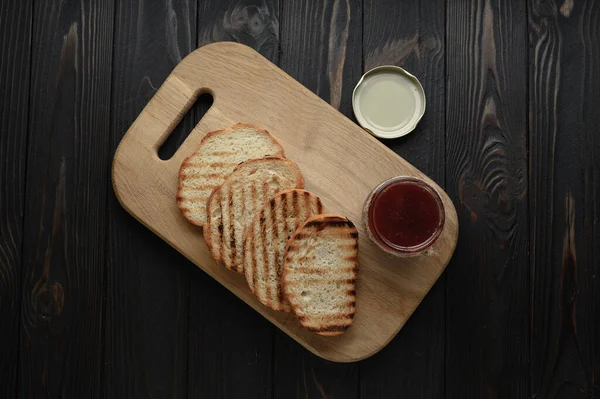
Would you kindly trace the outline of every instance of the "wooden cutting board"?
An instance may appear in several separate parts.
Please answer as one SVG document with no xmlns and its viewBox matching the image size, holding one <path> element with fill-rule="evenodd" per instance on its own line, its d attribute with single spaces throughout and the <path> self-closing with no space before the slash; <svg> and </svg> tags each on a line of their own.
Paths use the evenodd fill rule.
<svg viewBox="0 0 600 399">
<path fill-rule="evenodd" d="M 112 173 L 115 193 L 124 208 L 142 223 L 253 308 L 313 353 L 326 359 L 341 362 L 357 361 L 372 355 L 384 347 L 399 331 L 444 270 L 456 246 L 458 227 L 456 211 L 448 196 L 430 179 L 317 96 L 249 47 L 229 42 L 209 44 L 193 52 L 176 67 L 124 136 L 115 154 Z M 297 163 L 304 175 L 307 189 L 320 196 L 326 209 L 349 217 L 359 229 L 359 276 L 357 284 L 357 308 L 354 324 L 343 336 L 323 337 L 303 329 L 293 315 L 268 309 L 256 300 L 248 288 L 243 275 L 235 274 L 214 262 L 204 242 L 201 230 L 186 221 L 176 205 L 177 175 L 183 159 L 195 150 L 203 136 L 210 131 L 227 127 L 238 122 L 252 123 L 268 129 L 282 145 L 288 158 Z M 387 256 L 368 240 L 361 214 L 364 202 L 371 190 L 384 180 L 399 175 L 418 176 L 437 188 L 443 199 L 446 215 L 444 231 L 428 253 L 415 258 L 399 259 Z M 210 92 L 214 99 L 212 106 L 172 158 L 165 161 L 158 158 L 157 150 L 200 94 Z"/>
</svg>

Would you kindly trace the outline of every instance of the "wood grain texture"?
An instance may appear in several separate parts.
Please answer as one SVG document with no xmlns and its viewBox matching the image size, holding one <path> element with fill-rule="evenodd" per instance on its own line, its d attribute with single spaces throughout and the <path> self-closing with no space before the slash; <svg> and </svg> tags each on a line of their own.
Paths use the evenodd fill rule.
<svg viewBox="0 0 600 399">
<path fill-rule="evenodd" d="M 0 327 L 0 397 L 9 399 L 16 397 L 19 360 L 19 340 L 22 286 L 21 281 L 23 222 L 23 211 L 25 195 L 26 147 L 28 131 L 32 14 L 32 0 L 22 2 L 3 2 L 0 6 Z"/>
<path fill-rule="evenodd" d="M 404 2 L 365 0 L 235 0 L 29 1 L 0 1 L 0 375 L 0 397 L 195 397 L 306 398 L 471 397 L 600 398 L 600 289 L 597 276 L 600 268 L 600 2 L 592 0 L 462 1 L 424 0 Z M 351 118 L 351 91 L 363 71 L 382 64 L 402 65 L 419 78 L 427 94 L 427 112 L 413 135 L 383 143 L 447 189 L 460 211 L 461 236 L 454 260 L 399 333 L 380 353 L 358 364 L 335 364 L 310 353 L 137 222 L 116 201 L 107 171 L 118 142 L 176 65 L 194 48 L 217 41 L 236 41 L 254 48 Z M 194 105 L 162 149 L 171 155 L 208 108 L 208 102 Z M 289 141 L 294 153 L 315 151 L 324 138 L 299 135 Z M 200 125 L 201 131 L 217 120 L 230 122 L 219 106 Z M 196 131 L 181 151 L 190 151 L 202 134 Z M 319 124 L 313 111 L 299 116 Z M 362 167 L 363 151 L 356 162 L 341 167 Z M 326 171 L 341 168 L 328 163 Z"/>
<path fill-rule="evenodd" d="M 600 396 L 600 289 L 597 277 L 600 269 L 600 114 L 597 109 L 600 98 L 600 3 L 592 1 L 553 3 L 528 1 L 530 39 L 529 90 L 530 205 L 532 285 L 531 298 L 532 325 L 531 338 L 531 397 L 591 398 Z"/>
<path fill-rule="evenodd" d="M 194 272 L 190 281 L 189 346 L 189 397 L 250 398 L 271 398 L 274 327 L 258 314 L 249 310 L 246 305 L 204 273 Z M 242 0 L 220 1 L 199 1 L 197 37 L 199 46 L 218 41 L 236 41 L 254 48 L 273 62 L 277 62 L 279 43 L 279 2 L 256 0 Z"/>
<path fill-rule="evenodd" d="M 362 3 L 357 0 L 315 1 L 287 0 L 282 3 L 281 34 L 282 51 L 279 66 L 297 80 L 348 117 L 352 117 L 351 94 L 362 73 Z M 274 394 L 276 398 L 302 398 L 306 397 L 351 398 L 358 397 L 359 368 L 357 364 L 345 365 L 329 362 L 307 352 L 282 332 L 277 330 L 275 339 Z"/>
<path fill-rule="evenodd" d="M 288 336 L 279 331 L 275 338 L 273 376 L 274 398 L 339 398 L 344 399 L 359 398 L 360 371 L 362 363 L 345 364 L 335 363 L 320 358 L 302 348 Z"/>
<path fill-rule="evenodd" d="M 186 260 L 142 227 L 119 206 L 110 184 L 107 244 L 105 336 L 103 375 L 105 387 L 104 396 L 108 398 L 159 397 L 183 397 L 187 395 L 189 282 L 194 269 Z M 184 0 L 140 1 L 117 1 L 115 15 L 116 22 L 113 79 L 111 153 L 113 153 L 125 132 L 177 63 L 196 47 L 196 2 Z M 171 145 L 171 153 L 194 126 L 199 111 L 193 108 L 188 116 L 172 133 L 177 138 Z"/>
<path fill-rule="evenodd" d="M 424 116 L 414 132 L 400 139 L 386 140 L 385 144 L 425 173 L 443 187 L 445 180 L 445 1 L 422 1 L 407 2 L 366 0 L 364 4 L 364 31 L 363 42 L 365 71 L 381 65 L 397 65 L 405 68 L 419 79 L 424 88 L 427 99 L 427 108 Z M 406 325 L 392 342 L 378 354 L 362 363 L 360 377 L 361 398 L 384 398 L 397 397 L 401 391 L 403 397 L 439 398 L 444 396 L 445 312 L 445 276 L 442 276 L 422 302 Z"/>
<path fill-rule="evenodd" d="M 279 19 L 280 11 L 280 0 L 229 0 L 223 1 L 213 0 L 203 1 L 198 2 L 198 47 L 214 42 L 229 41 L 241 43 L 253 48 L 272 62 L 277 64 L 279 59 L 280 43 L 279 37 L 280 33 Z"/>
<path fill-rule="evenodd" d="M 362 3 L 358 0 L 339 0 L 331 1 L 321 0 L 315 1 L 287 0 L 283 2 L 282 15 L 282 31 L 281 44 L 282 50 L 280 67 L 301 83 L 348 117 L 352 115 L 351 97 L 354 86 L 362 74 Z"/>
<path fill-rule="evenodd" d="M 20 371 L 20 397 L 99 397 L 102 389 L 101 379 L 104 247 L 106 206 L 109 115 L 113 20 L 113 5 L 105 2 L 46 1 L 34 2 L 33 19 L 31 89 L 27 178 L 23 256 L 23 281 Z"/>
<path fill-rule="evenodd" d="M 189 398 L 271 398 L 273 373 L 272 364 L 272 345 L 273 327 L 245 304 L 204 273 L 197 271 L 203 278 L 192 278 L 190 282 L 189 354 Z"/>
<path fill-rule="evenodd" d="M 268 319 L 310 350 L 329 360 L 354 361 L 367 357 L 383 347 L 399 330 L 442 272 L 454 249 L 457 229 L 454 207 L 443 191 L 432 181 L 296 81 L 247 46 L 231 43 L 216 43 L 199 48 L 178 65 L 131 127 L 118 146 L 113 165 L 113 183 L 117 197 L 123 206 L 144 224 Z M 230 124 L 238 119 L 262 126 L 272 132 L 286 150 L 286 155 L 300 167 L 304 175 L 306 187 L 321 198 L 327 210 L 345 215 L 355 222 L 361 238 L 359 260 L 361 271 L 357 287 L 360 295 L 353 327 L 342 336 L 331 338 L 315 335 L 302 328 L 292 315 L 268 310 L 259 303 L 247 287 L 243 277 L 229 272 L 214 262 L 201 238 L 200 230 L 185 221 L 173 200 L 177 185 L 177 176 L 182 159 L 192 151 L 207 132 Z M 440 192 L 446 213 L 444 230 L 427 255 L 393 261 L 405 267 L 391 267 L 390 260 L 367 239 L 362 218 L 363 205 L 369 193 L 380 182 L 397 175 L 415 175 L 428 182 Z M 215 103 L 170 161 L 158 161 L 156 150 L 198 94 L 205 90 L 214 93 Z M 355 162 L 357 153 L 362 154 L 361 164 Z"/>
<path fill-rule="evenodd" d="M 527 212 L 527 151 L 526 140 L 527 52 L 526 5 L 521 2 L 501 2 L 482 0 L 472 2 L 467 8 L 463 1 L 449 1 L 447 5 L 446 55 L 447 65 L 446 155 L 447 167 L 446 179 L 448 193 L 458 204 L 461 235 L 455 255 L 448 269 L 446 284 L 446 396 L 451 398 L 480 397 L 520 398 L 529 396 L 529 314 L 528 303 L 530 275 L 528 259 L 529 234 Z"/>
</svg>

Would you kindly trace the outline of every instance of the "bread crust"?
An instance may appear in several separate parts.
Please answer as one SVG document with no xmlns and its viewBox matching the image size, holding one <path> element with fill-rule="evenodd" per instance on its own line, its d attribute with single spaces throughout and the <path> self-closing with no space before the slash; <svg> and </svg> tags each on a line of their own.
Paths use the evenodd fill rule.
<svg viewBox="0 0 600 399">
<path fill-rule="evenodd" d="M 356 282 L 359 270 L 358 261 L 358 232 L 350 220 L 340 215 L 334 214 L 321 214 L 309 218 L 299 227 L 289 241 L 285 252 L 283 274 L 281 283 L 284 292 L 294 312 L 303 326 L 320 335 L 331 336 L 343 334 L 352 324 L 356 308 Z M 348 242 L 344 246 L 347 256 L 339 257 L 337 267 L 332 273 L 336 273 L 335 284 L 346 287 L 335 293 L 341 295 L 336 299 L 346 311 L 325 315 L 309 314 L 307 310 L 310 305 L 311 298 L 303 298 L 304 291 L 308 291 L 307 282 L 311 275 L 321 276 L 325 274 L 317 268 L 312 268 L 304 263 L 299 262 L 301 266 L 296 266 L 296 255 L 300 253 L 304 254 L 304 262 L 310 262 L 309 249 L 301 247 L 303 245 L 317 245 L 318 240 L 328 240 L 336 240 L 344 239 Z M 304 280 L 297 279 L 292 286 L 290 277 L 294 274 L 303 274 Z M 298 289 L 302 290 L 302 295 L 297 296 Z M 303 240 L 309 240 L 307 244 L 303 243 Z M 344 267 L 340 266 L 343 261 Z M 324 285 L 332 281 L 327 281 Z M 299 289 L 294 287 L 299 285 Z"/>
<path fill-rule="evenodd" d="M 311 216 L 322 214 L 323 206 L 318 196 L 303 189 L 286 189 L 274 195 L 254 216 L 248 227 L 244 240 L 244 273 L 249 287 L 260 302 L 271 309 L 276 310 L 291 312 L 291 307 L 283 294 L 281 279 L 283 268 L 284 253 L 287 242 L 298 226 Z M 264 251 L 262 263 L 256 260 L 257 251 Z M 271 238 L 272 246 L 268 248 L 266 242 Z M 256 279 L 260 277 L 263 284 L 259 286 Z M 272 252 L 272 258 L 267 258 L 267 252 Z"/>
<path fill-rule="evenodd" d="M 273 147 L 279 149 L 271 155 L 278 157 L 284 157 L 284 152 L 283 148 L 277 140 L 265 129 L 255 125 L 247 123 L 238 123 L 228 128 L 216 130 L 209 132 L 203 137 L 197 150 L 184 159 L 179 169 L 178 176 L 178 187 L 176 197 L 176 202 L 184 217 L 191 223 L 197 226 L 202 227 L 204 223 L 198 220 L 193 216 L 197 214 L 185 205 L 184 181 L 187 177 L 186 168 L 187 170 L 190 166 L 191 159 L 198 156 L 203 149 L 208 140 L 213 137 L 223 134 L 227 134 L 244 129 L 251 129 L 263 133 L 271 143 Z M 203 199 L 199 199 L 201 202 Z"/>
<path fill-rule="evenodd" d="M 290 170 L 294 171 L 294 180 L 289 184 L 294 187 L 280 187 L 283 188 L 303 188 L 304 184 L 304 180 L 298 166 L 293 162 L 285 158 L 269 156 L 264 158 L 248 160 L 240 164 L 229 177 L 228 176 L 224 183 L 212 192 L 208 200 L 206 210 L 206 222 L 204 226 L 203 233 L 206 242 L 213 257 L 220 263 L 230 270 L 243 274 L 243 256 L 240 262 L 234 260 L 228 259 L 229 253 L 226 252 L 224 242 L 237 242 L 237 238 L 235 238 L 235 230 L 240 228 L 234 225 L 232 230 L 230 225 L 227 230 L 231 230 L 228 235 L 224 226 L 222 212 L 221 206 L 222 200 L 221 196 L 224 188 L 230 192 L 228 204 L 230 212 L 238 203 L 234 203 L 233 194 L 241 186 L 243 191 L 245 191 L 245 184 L 251 183 L 250 185 L 253 191 L 255 188 L 255 182 L 248 180 L 251 175 L 245 177 L 245 173 L 256 167 L 260 168 L 262 163 L 269 169 L 269 164 L 274 162 L 284 164 Z M 248 193 L 250 194 L 240 195 L 241 201 L 240 206 L 245 205 L 246 201 L 254 201 L 255 193 Z M 220 218 L 219 225 L 214 225 L 212 214 L 213 211 L 219 211 Z M 264 203 L 266 203 L 272 194 L 266 195 L 263 203 L 259 204 L 257 211 L 261 209 Z M 219 233 L 219 242 L 215 242 L 213 235 L 215 233 L 214 226 Z M 241 243 L 243 249 L 243 237 L 247 234 L 243 230 Z M 234 250 L 233 254 L 234 258 L 239 251 Z M 237 258 L 244 255 L 242 254 L 237 255 Z M 221 198 L 217 201 L 217 197 Z"/>
</svg>

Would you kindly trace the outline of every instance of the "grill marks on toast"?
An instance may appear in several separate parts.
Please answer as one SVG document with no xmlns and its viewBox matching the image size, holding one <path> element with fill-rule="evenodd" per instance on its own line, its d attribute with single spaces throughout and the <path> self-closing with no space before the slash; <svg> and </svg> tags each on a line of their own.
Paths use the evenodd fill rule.
<svg viewBox="0 0 600 399">
<path fill-rule="evenodd" d="M 283 157 L 283 149 L 277 141 L 265 130 L 251 124 L 237 124 L 227 129 L 210 132 L 203 138 L 197 151 L 184 160 L 180 168 L 177 198 L 177 203 L 183 214 L 191 223 L 202 227 L 206 220 L 206 210 L 208 198 L 215 189 L 219 187 L 240 163 L 250 159 L 261 158 L 265 156 L 276 156 Z"/>
<path fill-rule="evenodd" d="M 270 200 L 268 206 L 271 224 L 269 230 L 270 234 L 272 234 L 274 244 L 271 248 L 273 249 L 272 257 L 273 261 L 269 265 L 268 273 L 270 279 L 278 282 L 275 287 L 275 301 L 278 303 L 284 303 L 284 299 L 280 284 L 279 285 L 280 277 L 281 262 L 279 260 L 281 252 L 279 242 L 281 236 L 279 232 L 279 228 L 277 225 L 277 219 L 276 210 L 277 200 Z M 268 292 L 268 297 L 271 297 L 271 292 Z M 281 195 L 275 198 L 281 199 Z"/>
<path fill-rule="evenodd" d="M 258 263 L 257 254 L 257 252 L 256 251 L 252 251 L 251 255 L 252 257 L 252 261 L 253 267 L 252 265 L 251 271 L 253 271 L 255 270 Z M 256 284 L 256 273 L 253 273 L 252 276 L 253 285 L 255 286 Z M 261 234 L 257 233 L 257 237 L 258 236 Z M 253 194 L 254 192 L 254 186 L 253 188 Z M 253 229 L 257 227 L 252 227 Z M 252 198 L 254 199 L 254 195 Z"/>
<path fill-rule="evenodd" d="M 271 257 L 272 253 L 267 250 L 274 248 L 273 237 L 273 233 L 272 228 L 273 228 L 271 216 L 270 218 L 269 215 L 263 215 L 264 230 L 264 242 L 262 246 L 263 258 L 262 276 L 267 276 L 265 277 L 270 278 L 270 270 L 274 269 L 275 265 L 274 264 L 275 260 Z M 266 283 L 266 294 L 267 298 L 271 298 L 271 285 Z"/>
<path fill-rule="evenodd" d="M 223 264 L 230 270 L 243 273 L 244 265 L 244 238 L 247 234 L 247 229 L 254 216 L 263 206 L 271 196 L 280 191 L 286 189 L 303 187 L 303 179 L 300 171 L 294 163 L 284 158 L 269 157 L 261 159 L 250 160 L 239 165 L 220 187 L 214 190 L 209 199 L 207 210 L 207 221 L 204 227 L 205 239 L 215 259 Z M 255 259 L 250 260 L 258 265 L 269 262 L 270 253 L 266 252 L 254 253 Z M 262 244 L 268 248 L 272 246 L 266 241 L 273 240 L 272 236 L 263 238 Z M 217 234 L 217 226 L 223 225 L 222 234 Z"/>
<path fill-rule="evenodd" d="M 235 216 L 233 207 L 234 201 L 234 196 L 236 192 L 230 185 L 227 199 L 227 206 L 228 210 L 227 214 L 228 218 L 229 232 L 227 236 L 225 236 L 229 238 L 229 243 L 228 247 L 230 251 L 231 259 L 236 259 L 236 242 L 237 230 L 235 227 Z M 226 245 L 223 246 L 227 247 Z"/>
<path fill-rule="evenodd" d="M 358 273 L 358 232 L 350 220 L 338 215 L 328 214 L 311 217 L 299 228 L 291 239 L 286 250 L 282 283 L 285 295 L 303 326 L 321 335 L 337 335 L 343 333 L 352 323 L 355 314 L 356 294 L 356 280 Z"/>
<path fill-rule="evenodd" d="M 358 272 L 358 233 L 350 220 L 338 215 L 322 215 L 323 208 L 319 198 L 302 189 L 304 182 L 300 171 L 295 164 L 283 158 L 283 149 L 267 131 L 252 125 L 238 124 L 228 129 L 211 132 L 204 137 L 197 151 L 184 160 L 180 168 L 177 203 L 183 214 L 192 223 L 204 227 L 203 232 L 209 248 L 214 258 L 232 271 L 243 272 L 252 291 L 262 303 L 276 310 L 294 311 L 303 326 L 321 335 L 340 335 L 353 323 L 356 300 L 356 280 Z M 291 164 L 293 171 L 280 169 L 274 165 L 282 162 Z"/>
<path fill-rule="evenodd" d="M 252 291 L 262 303 L 275 310 L 291 311 L 291 307 L 286 299 L 281 286 L 285 249 L 288 241 L 298 226 L 311 216 L 321 213 L 323 208 L 320 199 L 307 191 L 299 189 L 283 190 L 271 198 L 255 216 L 250 225 L 244 243 L 244 270 L 247 282 Z"/>
</svg>

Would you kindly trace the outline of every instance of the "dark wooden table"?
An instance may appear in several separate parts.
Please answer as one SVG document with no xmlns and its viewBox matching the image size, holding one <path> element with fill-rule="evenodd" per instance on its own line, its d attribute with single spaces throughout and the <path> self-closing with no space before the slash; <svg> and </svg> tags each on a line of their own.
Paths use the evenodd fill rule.
<svg viewBox="0 0 600 399">
<path fill-rule="evenodd" d="M 193 0 L 4 0 L 0 2 L 0 397 L 151 398 L 600 398 L 600 43 L 600 1 L 572 0 L 413 0 L 253 0 L 249 1 Z M 351 91 L 363 72 L 384 63 L 404 66 L 422 81 L 427 95 L 427 113 L 414 134 L 385 143 L 444 187 L 454 201 L 461 221 L 458 247 L 448 269 L 398 336 L 383 351 L 358 364 L 334 364 L 314 357 L 139 224 L 118 205 L 111 188 L 110 169 L 112 154 L 126 130 L 180 59 L 204 43 L 232 39 L 253 47 L 351 118 Z M 209 106 L 205 98 L 193 108 L 160 152 L 167 159 Z"/>
</svg>

